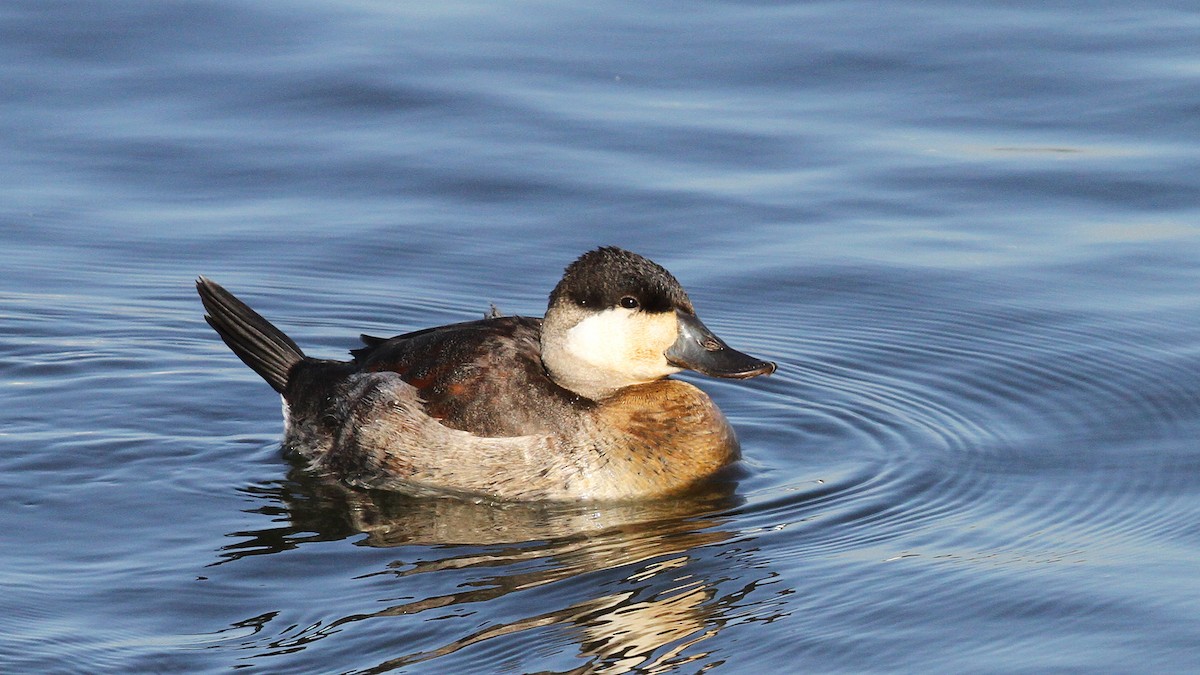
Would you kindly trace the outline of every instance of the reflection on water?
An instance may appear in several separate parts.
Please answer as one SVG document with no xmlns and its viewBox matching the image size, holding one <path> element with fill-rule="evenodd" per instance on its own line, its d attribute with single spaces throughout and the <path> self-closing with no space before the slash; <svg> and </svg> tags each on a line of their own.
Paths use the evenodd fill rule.
<svg viewBox="0 0 1200 675">
<path fill-rule="evenodd" d="M 530 632 L 528 643 L 537 644 L 539 629 L 551 629 L 577 644 L 578 672 L 657 672 L 706 659 L 708 653 L 699 644 L 719 633 L 726 620 L 722 611 L 742 599 L 771 574 L 763 569 L 727 589 L 721 584 L 762 563 L 715 546 L 732 540 L 729 512 L 742 504 L 730 481 L 684 497 L 641 504 L 480 504 L 452 499 L 427 499 L 349 488 L 296 470 L 285 483 L 245 488 L 260 504 L 255 510 L 287 525 L 230 534 L 242 540 L 223 548 L 221 566 L 249 556 L 277 554 L 314 541 L 332 541 L 364 533 L 359 545 L 417 551 L 421 559 L 411 562 L 395 561 L 356 578 L 374 585 L 383 609 L 329 619 L 300 630 L 286 629 L 272 636 L 273 613 L 245 619 L 213 637 L 250 628 L 255 639 L 243 645 L 255 661 L 301 650 L 309 644 L 362 623 L 440 611 L 470 611 L 472 606 L 564 582 L 574 595 L 585 587 L 593 592 L 557 607 L 519 603 L 520 615 L 429 648 L 407 651 L 401 647 L 393 657 L 360 672 L 382 672 L 449 655 L 490 639 Z M 425 577 L 452 571 L 461 580 L 451 592 L 423 593 Z M 594 585 L 584 580 L 598 573 L 605 581 Z M 398 594 L 411 595 L 402 602 L 387 602 Z M 723 549 L 721 565 L 711 564 Z"/>
<path fill-rule="evenodd" d="M 709 517 L 740 504 L 732 471 L 687 495 L 666 500 L 601 504 L 566 502 L 479 502 L 446 498 L 417 498 L 385 491 L 354 489 L 298 468 L 290 470 L 287 481 L 246 487 L 242 491 L 267 504 L 259 504 L 253 511 L 289 522 L 287 526 L 230 534 L 247 540 L 223 548 L 223 562 L 249 555 L 275 553 L 292 548 L 304 541 L 339 540 L 362 532 L 368 536 L 359 543 L 377 548 L 413 544 L 428 546 L 451 545 L 499 545 L 549 539 L 599 537 L 604 534 L 627 530 L 633 532 L 687 519 Z"/>
</svg>

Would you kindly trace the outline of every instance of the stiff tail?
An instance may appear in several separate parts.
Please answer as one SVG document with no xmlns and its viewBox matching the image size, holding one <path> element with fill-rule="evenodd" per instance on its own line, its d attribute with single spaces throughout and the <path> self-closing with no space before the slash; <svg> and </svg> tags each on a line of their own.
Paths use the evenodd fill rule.
<svg viewBox="0 0 1200 675">
<path fill-rule="evenodd" d="M 287 385 L 289 373 L 294 366 L 305 358 L 303 352 L 290 338 L 264 318 L 219 285 L 201 276 L 196 283 L 197 289 L 207 313 L 205 318 L 235 354 L 248 366 L 261 376 L 279 393 L 283 393 Z"/>
</svg>

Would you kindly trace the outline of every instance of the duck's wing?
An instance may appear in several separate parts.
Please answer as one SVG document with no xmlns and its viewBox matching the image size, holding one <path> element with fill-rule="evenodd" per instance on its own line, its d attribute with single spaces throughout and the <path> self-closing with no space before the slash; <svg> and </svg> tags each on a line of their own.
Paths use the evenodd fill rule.
<svg viewBox="0 0 1200 675">
<path fill-rule="evenodd" d="M 502 317 L 432 328 L 386 339 L 362 335 L 364 347 L 352 351 L 357 366 L 365 371 L 398 373 L 404 381 L 416 388 L 428 414 L 450 427 L 483 436 L 516 436 L 545 433 L 552 430 L 556 412 L 569 404 L 570 395 L 551 381 L 542 366 L 540 355 L 541 320 L 523 317 Z"/>
</svg>

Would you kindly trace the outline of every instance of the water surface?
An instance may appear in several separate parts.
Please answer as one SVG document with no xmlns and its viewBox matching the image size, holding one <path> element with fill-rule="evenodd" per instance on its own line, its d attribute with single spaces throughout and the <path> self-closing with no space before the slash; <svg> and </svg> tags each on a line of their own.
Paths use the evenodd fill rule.
<svg viewBox="0 0 1200 675">
<path fill-rule="evenodd" d="M 1200 659 L 1200 210 L 1200 12 L 1185 3 L 738 3 L 443 3 L 434 9 L 388 3 L 91 2 L 9 2 L 0 12 L 0 354 L 0 662 L 6 672 L 189 671 L 340 672 L 1187 671 Z M 350 491 L 315 479 L 281 458 L 279 400 L 206 327 L 191 282 L 201 273 L 235 290 L 315 356 L 341 357 L 360 333 L 389 334 L 481 316 L 493 302 L 504 312 L 538 316 L 564 265 L 602 243 L 629 247 L 669 267 L 688 289 L 705 321 L 735 347 L 779 362 L 778 374 L 743 383 L 690 378 L 710 392 L 737 428 L 746 456 L 736 481 L 682 499 L 636 505 L 481 505 Z"/>
</svg>

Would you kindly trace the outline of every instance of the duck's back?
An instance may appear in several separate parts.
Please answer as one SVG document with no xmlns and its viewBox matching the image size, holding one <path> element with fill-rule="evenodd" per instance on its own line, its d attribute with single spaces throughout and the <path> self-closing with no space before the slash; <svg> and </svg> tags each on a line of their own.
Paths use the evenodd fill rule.
<svg viewBox="0 0 1200 675">
<path fill-rule="evenodd" d="M 526 317 L 500 317 L 427 329 L 387 339 L 363 336 L 364 347 L 353 351 L 355 366 L 366 372 L 396 372 L 417 390 L 427 414 L 449 427 L 481 436 L 506 437 L 549 433 L 560 430 L 578 410 L 591 404 L 555 384 L 547 375 L 541 360 L 541 319 Z"/>
</svg>

